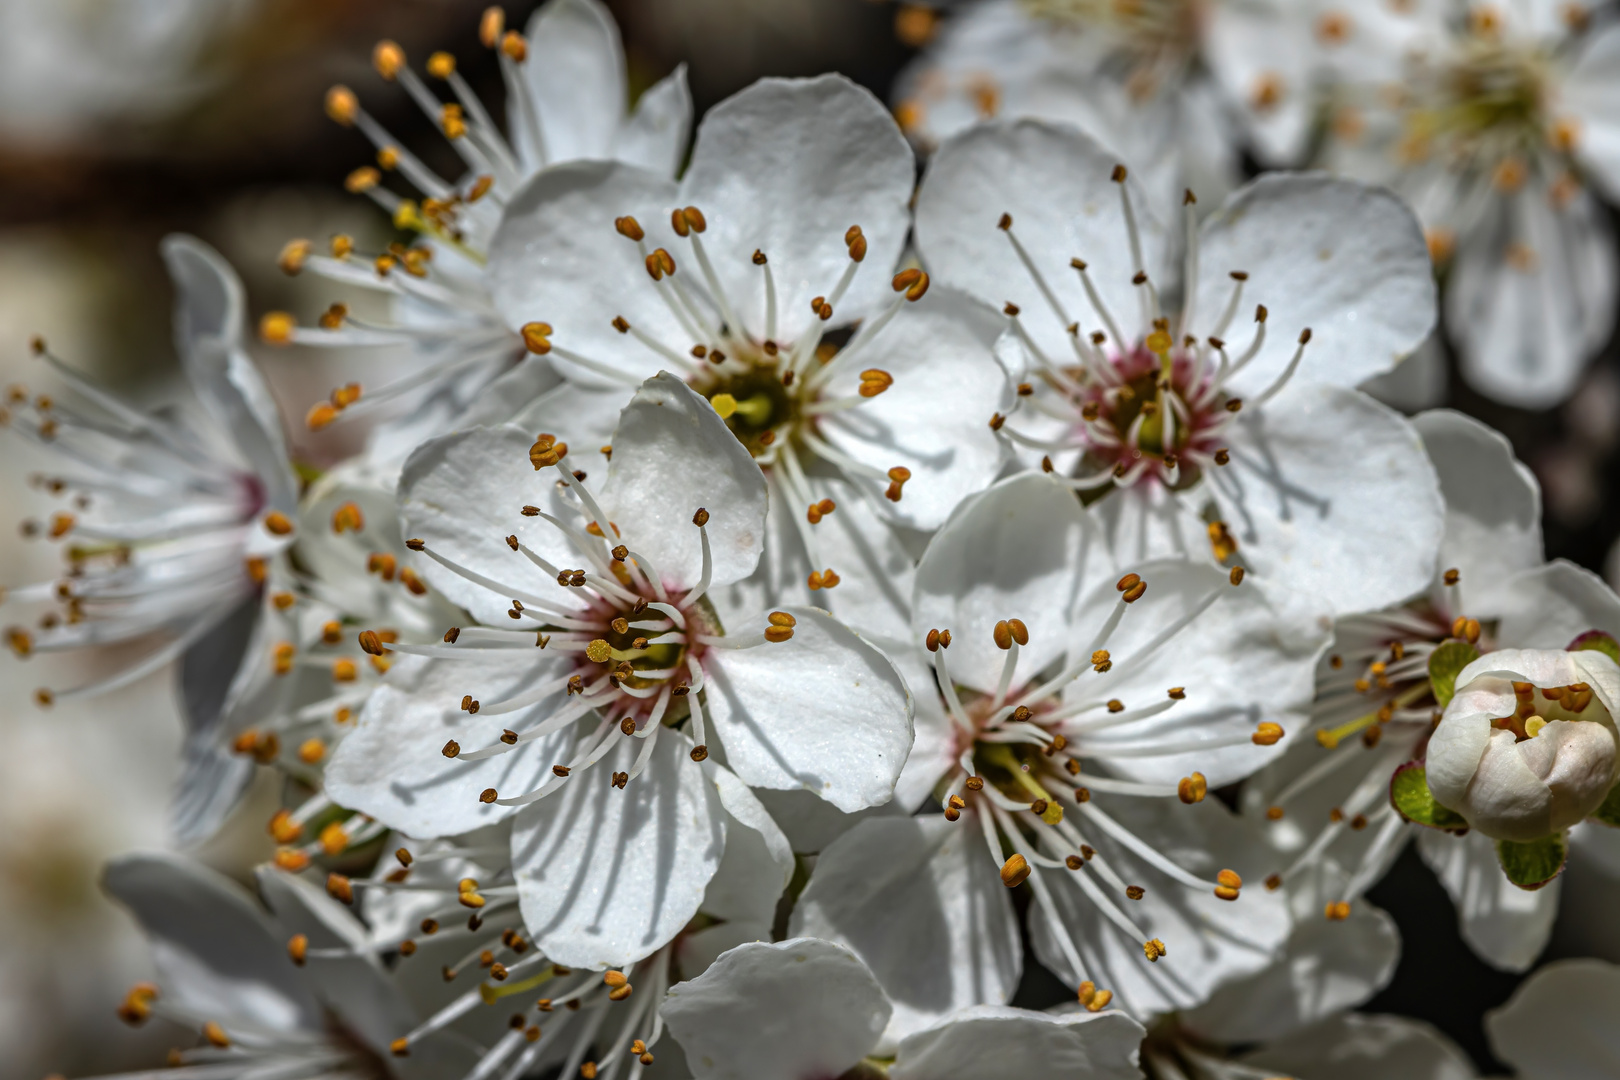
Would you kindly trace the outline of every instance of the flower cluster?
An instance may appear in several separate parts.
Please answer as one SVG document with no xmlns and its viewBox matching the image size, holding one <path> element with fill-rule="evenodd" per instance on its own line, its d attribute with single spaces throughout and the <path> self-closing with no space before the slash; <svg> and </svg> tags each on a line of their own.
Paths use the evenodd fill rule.
<svg viewBox="0 0 1620 1080">
<path fill-rule="evenodd" d="M 1612 251 L 1583 185 L 1613 171 L 1615 36 L 1583 9 L 1550 22 L 1540 3 L 1311 5 L 1230 0 L 987 0 L 955 16 L 903 88 L 897 117 L 848 78 L 762 79 L 694 118 L 682 68 L 628 104 L 619 31 L 598 0 L 548 0 L 521 33 L 492 8 L 479 23 L 508 91 L 501 125 L 443 52 L 417 70 L 392 41 L 372 54 L 378 76 L 428 114 L 465 169 L 446 180 L 338 86 L 325 109 L 376 153 L 346 184 L 382 207 L 406 241 L 363 253 L 348 236 L 288 242 L 281 268 L 385 297 L 386 318 L 360 318 L 340 299 L 312 327 L 274 311 L 257 322 L 271 346 L 373 348 L 411 372 L 373 391 L 348 383 L 295 419 L 316 432 L 393 403 L 360 454 L 323 472 L 290 462 L 281 419 L 247 347 L 246 299 L 231 266 L 196 239 L 168 239 L 178 353 L 202 409 L 191 423 L 130 407 L 35 342 L 72 400 L 12 392 L 3 422 L 56 464 L 40 482 L 65 508 L 25 529 L 65 545 L 63 575 L 4 594 L 17 655 L 140 641 L 148 651 L 87 685 L 38 690 L 38 705 L 113 691 L 172 663 L 188 727 L 175 835 L 189 845 L 216 834 L 260 768 L 283 780 L 256 897 L 182 855 L 129 855 L 105 881 L 153 938 L 160 980 L 131 989 L 119 1014 L 196 1033 L 171 1059 L 181 1076 L 756 1077 L 1236 1077 L 1269 1075 L 1471 1075 L 1454 1050 L 1415 1024 L 1350 1013 L 1391 977 L 1399 942 L 1368 894 L 1411 838 L 1456 902 L 1466 941 L 1492 965 L 1524 972 L 1546 945 L 1567 861 L 1605 858 L 1603 830 L 1620 826 L 1620 599 L 1586 570 L 1543 558 L 1538 487 L 1499 434 L 1451 410 L 1404 416 L 1363 390 L 1430 340 L 1443 296 L 1451 334 L 1487 387 L 1549 401 L 1609 325 Z M 1589 1069 L 1620 974 L 1593 960 L 1543 970 L 1490 1023 L 1502 1059 Z M 1270 172 L 1236 186 L 1239 148 L 1270 165 L 1297 163 L 1314 142 L 1338 174 Z M 1009 1004 L 1033 965 L 1066 987 L 1067 1005 L 1041 1012 Z"/>
</svg>

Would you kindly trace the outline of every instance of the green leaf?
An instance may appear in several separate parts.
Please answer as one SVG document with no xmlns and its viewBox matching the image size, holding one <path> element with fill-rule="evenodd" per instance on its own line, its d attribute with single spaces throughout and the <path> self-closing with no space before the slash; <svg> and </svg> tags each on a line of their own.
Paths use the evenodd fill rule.
<svg viewBox="0 0 1620 1080">
<path fill-rule="evenodd" d="M 1617 783 L 1608 793 L 1603 803 L 1590 815 L 1590 819 L 1607 826 L 1620 828 L 1620 783 Z"/>
<path fill-rule="evenodd" d="M 1458 674 L 1470 663 L 1481 655 L 1478 649 L 1468 642 L 1454 639 L 1446 641 L 1436 648 L 1430 657 L 1428 668 L 1432 691 L 1440 707 L 1444 709 L 1450 702 L 1455 692 L 1455 684 Z"/>
<path fill-rule="evenodd" d="M 1567 857 L 1568 845 L 1564 835 L 1559 833 L 1531 842 L 1498 841 L 1496 846 L 1499 862 L 1510 882 L 1523 889 L 1533 891 L 1546 885 L 1562 871 Z"/>
<path fill-rule="evenodd" d="M 1424 764 L 1413 761 L 1401 766 L 1392 777 L 1390 793 L 1391 804 L 1405 820 L 1436 829 L 1458 833 L 1465 832 L 1469 827 L 1465 818 L 1435 801 L 1427 783 Z"/>
<path fill-rule="evenodd" d="M 1599 651 L 1620 664 L 1620 642 L 1612 635 L 1606 632 L 1594 629 L 1578 635 L 1569 645 L 1566 651 Z"/>
</svg>

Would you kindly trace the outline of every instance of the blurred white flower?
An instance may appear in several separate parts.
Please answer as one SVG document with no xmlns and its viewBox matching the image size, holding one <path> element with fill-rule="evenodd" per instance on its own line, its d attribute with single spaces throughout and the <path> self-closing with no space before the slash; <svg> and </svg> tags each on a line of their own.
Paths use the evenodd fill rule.
<svg viewBox="0 0 1620 1080">
<path fill-rule="evenodd" d="M 1573 959 L 1547 964 L 1524 981 L 1505 1005 L 1485 1015 L 1484 1024 L 1493 1053 L 1523 1076 L 1545 1076 L 1568 1080 L 1601 1080 L 1614 1074 L 1615 1062 L 1620 1060 L 1620 1036 L 1612 1020 L 1620 1003 L 1620 966 L 1593 959 Z"/>
<path fill-rule="evenodd" d="M 442 646 L 391 645 L 404 655 L 339 748 L 326 775 L 329 796 L 415 836 L 451 836 L 517 814 L 512 843 L 518 891 L 538 945 L 561 962 L 591 966 L 632 962 L 656 951 L 688 923 L 720 863 L 730 825 L 764 816 L 747 785 L 810 791 L 847 811 L 887 802 L 911 743 L 911 701 L 904 682 L 880 653 L 818 609 L 793 608 L 722 630 L 705 593 L 752 573 L 764 544 L 766 491 L 759 469 L 709 405 L 672 375 L 650 379 L 623 412 L 606 480 L 593 492 L 569 466 L 568 445 L 511 428 L 477 429 L 429 442 L 407 464 L 400 491 L 403 523 L 430 581 L 481 625 L 446 632 Z M 533 472 L 553 465 L 562 487 L 538 484 Z M 705 760 L 714 735 L 730 769 Z M 598 836 L 622 836 L 609 860 Z M 541 506 L 506 503 L 527 489 Z M 582 889 L 608 906 L 576 902 Z"/>
<path fill-rule="evenodd" d="M 1617 271 L 1614 235 L 1588 185 L 1610 198 L 1620 197 L 1620 28 L 1586 0 L 1492 3 L 1433 0 L 1395 5 L 1377 2 L 1339 3 L 1326 0 L 1317 26 L 1325 64 L 1335 81 L 1322 162 L 1337 171 L 1392 187 L 1411 203 L 1423 222 L 1434 262 L 1446 275 L 1445 320 L 1469 383 L 1492 398 L 1524 408 L 1544 408 L 1564 400 L 1613 328 Z"/>
<path fill-rule="evenodd" d="M 205 67 L 210 51 L 258 5 L 255 0 L 12 0 L 0 7 L 0 131 L 9 142 L 52 149 L 119 138 L 118 125 L 160 118 L 194 101 L 212 85 Z"/>
<path fill-rule="evenodd" d="M 186 841 L 209 836 L 240 796 L 251 770 L 227 752 L 222 734 L 264 707 L 258 688 L 278 658 L 273 643 L 278 623 L 273 593 L 284 572 L 278 559 L 295 529 L 297 491 L 272 400 L 241 343 L 244 301 L 236 276 L 212 249 L 187 236 L 165 240 L 164 255 L 179 291 L 175 315 L 175 342 L 189 383 L 206 411 L 206 421 L 196 425 L 135 410 L 72 371 L 36 339 L 35 350 L 68 382 L 74 401 L 54 401 L 13 390 L 10 427 L 54 457 L 60 471 L 42 478 L 46 489 L 72 497 L 72 507 L 31 528 L 69 542 L 64 577 L 14 588 L 3 598 L 7 604 L 52 605 L 35 629 L 8 627 L 8 642 L 19 657 L 162 637 L 145 656 L 80 686 L 37 691 L 40 704 L 114 692 L 176 661 L 187 732 L 186 772 L 176 804 L 176 831 Z"/>
<path fill-rule="evenodd" d="M 1430 579 L 1443 504 L 1411 423 L 1352 387 L 1392 367 L 1425 340 L 1434 322 L 1434 291 L 1420 233 L 1409 211 L 1387 192 L 1314 174 L 1263 176 L 1237 193 L 1203 227 L 1185 202 L 1183 264 L 1177 267 L 1134 179 L 1093 140 L 1067 126 L 1029 121 L 985 124 L 952 139 L 933 156 L 917 199 L 916 246 L 936 281 L 1002 306 L 1022 346 L 1023 383 L 1015 410 L 985 417 L 1032 464 L 1037 460 L 1098 506 L 1120 559 L 1177 555 L 1241 566 L 1277 598 L 1304 596 L 1336 615 L 1402 600 Z"/>
<path fill-rule="evenodd" d="M 549 0 L 531 17 L 526 35 L 506 29 L 500 8 L 488 8 L 479 27 L 482 43 L 497 52 L 507 91 L 507 136 L 503 134 L 445 51 L 428 58 L 428 76 L 447 83 L 455 100 L 445 103 L 412 68 L 398 44 L 383 40 L 372 54 L 377 73 L 402 87 L 449 140 L 467 169 L 459 179 L 442 179 L 368 113 L 348 86 L 330 89 L 326 110 L 337 123 L 358 128 L 377 149 L 378 166 L 355 169 L 345 186 L 366 194 L 389 214 L 397 228 L 418 233 L 419 243 L 360 253 L 349 236 L 336 237 L 327 256 L 306 239 L 289 242 L 280 260 L 287 273 L 309 271 L 344 285 L 382 293 L 394 301 L 392 319 L 373 323 L 335 302 L 316 327 L 299 327 L 285 311 L 263 317 L 259 332 L 269 343 L 331 347 L 377 346 L 412 350 L 418 370 L 371 391 L 349 383 L 310 410 L 306 423 L 315 429 L 402 399 L 412 404 L 408 415 L 380 426 L 372 437 L 371 457 L 396 470 L 415 446 L 457 424 L 504 421 L 557 381 L 545 363 L 523 359 L 523 342 L 504 325 L 491 296 L 493 282 L 485 266 L 504 211 L 532 176 L 561 163 L 584 159 L 625 161 L 668 178 L 683 160 L 691 125 L 691 105 L 683 66 L 641 95 L 633 110 L 628 109 L 625 61 L 617 25 L 599 0 Z M 384 170 L 418 189 L 419 199 L 405 198 L 382 185 Z"/>
<path fill-rule="evenodd" d="M 936 42 L 900 77 L 895 111 L 911 137 L 929 150 L 975 123 L 986 119 L 1027 117 L 1075 123 L 1142 174 L 1152 197 L 1164 203 L 1188 187 L 1212 205 L 1238 183 L 1244 150 L 1273 168 L 1295 164 L 1306 149 L 1313 106 L 1315 54 L 1307 4 L 1278 0 L 1161 0 L 1124 4 L 1111 0 L 981 0 L 948 15 Z"/>
</svg>

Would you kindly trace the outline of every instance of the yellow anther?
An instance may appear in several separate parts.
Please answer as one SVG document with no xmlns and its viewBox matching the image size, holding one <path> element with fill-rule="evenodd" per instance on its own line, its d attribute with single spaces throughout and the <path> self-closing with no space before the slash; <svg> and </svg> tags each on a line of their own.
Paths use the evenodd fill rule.
<svg viewBox="0 0 1620 1080">
<path fill-rule="evenodd" d="M 374 69 L 386 80 L 393 81 L 406 62 L 405 54 L 401 47 L 393 41 L 384 39 L 374 47 L 372 58 Z"/>
<path fill-rule="evenodd" d="M 325 109 L 328 116 L 337 123 L 351 127 L 359 111 L 358 99 L 347 86 L 335 85 L 328 90 L 325 100 Z"/>
<path fill-rule="evenodd" d="M 297 326 L 296 319 L 290 313 L 282 311 L 272 311 L 264 315 L 260 320 L 259 329 L 261 339 L 272 345 L 286 345 L 290 343 L 293 333 Z"/>
<path fill-rule="evenodd" d="M 426 69 L 430 76 L 443 80 L 448 79 L 455 71 L 456 65 L 454 57 L 449 52 L 439 51 L 432 54 L 427 62 Z"/>
<path fill-rule="evenodd" d="M 1000 871 L 1000 877 L 1003 883 L 1009 888 L 1014 888 L 1021 884 L 1030 876 L 1031 868 L 1023 855 L 1019 854 L 1014 854 L 1005 861 Z"/>
</svg>

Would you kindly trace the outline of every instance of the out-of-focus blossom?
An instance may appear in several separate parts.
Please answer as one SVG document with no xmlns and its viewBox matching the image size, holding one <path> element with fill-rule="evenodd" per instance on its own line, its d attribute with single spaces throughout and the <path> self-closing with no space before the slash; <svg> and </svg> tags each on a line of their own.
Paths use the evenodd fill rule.
<svg viewBox="0 0 1620 1080">
<path fill-rule="evenodd" d="M 486 10 L 479 29 L 483 44 L 497 52 L 507 92 L 507 122 L 504 134 L 445 51 L 431 54 L 425 67 L 430 78 L 447 84 L 453 100 L 443 101 L 409 63 L 399 44 L 383 40 L 372 53 L 380 77 L 403 88 L 454 147 L 466 171 L 453 179 L 442 178 L 371 116 L 348 86 L 329 90 L 325 108 L 335 122 L 358 129 L 376 148 L 377 164 L 352 171 L 345 186 L 374 200 L 400 229 L 417 233 L 418 242 L 362 253 L 348 235 L 333 237 L 328 255 L 303 238 L 288 243 L 280 260 L 287 273 L 310 272 L 351 287 L 380 293 L 392 300 L 392 317 L 376 322 L 335 302 L 314 327 L 299 327 L 286 312 L 273 312 L 261 319 L 260 333 L 270 343 L 409 350 L 416 370 L 370 390 L 348 383 L 309 411 L 306 421 L 314 430 L 402 399 L 411 405 L 406 415 L 383 425 L 372 435 L 371 457 L 395 470 L 419 443 L 458 424 L 506 421 L 549 388 L 548 403 L 565 413 L 591 407 L 566 396 L 546 362 L 524 357 L 523 339 L 505 326 L 491 294 L 496 284 L 486 267 L 504 211 L 529 179 L 549 167 L 580 159 L 624 161 L 668 179 L 683 160 L 691 125 L 691 103 L 681 67 L 628 106 L 625 61 L 617 25 L 599 0 L 551 0 L 534 13 L 525 34 L 506 29 L 500 8 Z M 385 173 L 415 188 L 418 198 L 405 198 L 384 184 Z M 597 411 L 610 418 L 621 400 Z"/>
<path fill-rule="evenodd" d="M 1555 962 L 1537 971 L 1518 988 L 1508 1003 L 1486 1015 L 1484 1023 L 1493 1053 L 1525 1077 L 1555 1077 L 1559 1080 L 1603 1080 L 1614 1075 L 1616 1062 L 1620 1060 L 1620 1034 L 1612 1021 L 1620 1004 L 1620 966 L 1598 960 L 1580 959 Z"/>
<path fill-rule="evenodd" d="M 895 111 L 913 139 L 929 150 L 976 122 L 993 118 L 1029 117 L 1076 123 L 1143 176 L 1152 197 L 1162 205 L 1187 187 L 1212 206 L 1239 182 L 1243 151 L 1276 168 L 1296 163 L 1306 150 L 1313 105 L 1314 55 L 1307 4 L 1275 0 L 1156 0 L 1121 4 L 1115 0 L 986 0 L 961 6 L 947 17 L 936 41 L 900 79 Z"/>
<path fill-rule="evenodd" d="M 0 130 L 9 142 L 51 149 L 104 140 L 118 141 L 120 126 L 158 119 L 195 101 L 212 83 L 207 67 L 210 51 L 258 5 L 258 0 L 14 0 L 0 7 Z"/>
<path fill-rule="evenodd" d="M 1614 324 L 1617 267 L 1613 232 L 1592 190 L 1612 200 L 1620 195 L 1620 27 L 1586 2 L 1489 3 L 1436 0 L 1395 4 L 1324 1 L 1316 28 L 1333 87 L 1322 160 L 1329 168 L 1392 187 L 1410 202 L 1423 222 L 1434 261 L 1446 278 L 1445 323 L 1469 383 L 1495 399 L 1524 408 L 1545 408 L 1568 397 L 1588 361 L 1608 339 Z"/>
<path fill-rule="evenodd" d="M 176 831 L 186 840 L 210 835 L 240 796 L 251 770 L 228 751 L 223 734 L 265 707 L 264 689 L 275 667 L 290 659 L 279 644 L 282 609 L 275 601 L 284 570 L 280 557 L 295 531 L 297 489 L 286 456 L 280 423 L 263 381 L 242 347 L 244 297 L 234 273 L 211 249 L 186 236 L 166 240 L 163 252 L 179 291 L 174 334 L 184 371 L 207 416 L 196 425 L 133 409 L 74 372 L 36 338 L 35 349 L 68 383 L 73 398 L 63 402 L 13 389 L 7 414 L 10 428 L 54 457 L 55 471 L 42 482 L 71 500 L 70 507 L 27 527 L 68 543 L 63 577 L 15 588 L 4 598 L 8 605 L 50 605 L 35 628 L 14 625 L 7 630 L 8 643 L 19 656 L 159 638 L 159 643 L 140 659 L 77 687 L 38 690 L 39 704 L 114 692 L 178 660 L 180 698 L 187 725 L 186 772 L 176 803 Z"/>
</svg>

